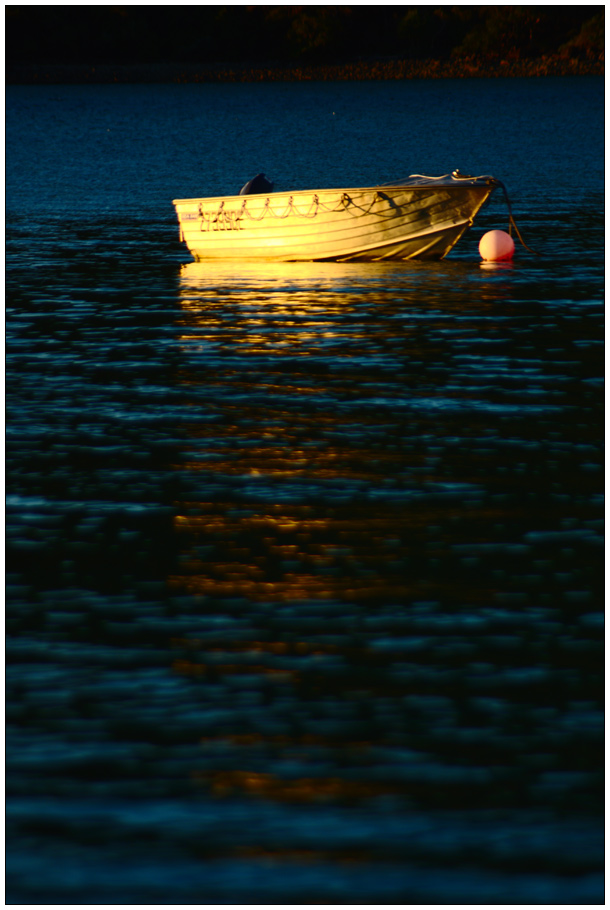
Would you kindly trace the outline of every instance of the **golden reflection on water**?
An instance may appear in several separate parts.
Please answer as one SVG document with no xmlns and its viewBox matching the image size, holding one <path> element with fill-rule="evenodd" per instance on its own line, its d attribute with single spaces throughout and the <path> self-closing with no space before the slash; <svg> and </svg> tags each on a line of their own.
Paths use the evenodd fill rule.
<svg viewBox="0 0 610 910">
<path fill-rule="evenodd" d="M 325 518 L 307 517 L 314 511 L 313 507 L 294 505 L 288 515 L 283 505 L 249 516 L 233 517 L 230 504 L 197 502 L 185 504 L 193 514 L 175 516 L 175 532 L 192 545 L 183 550 L 182 573 L 169 579 L 170 586 L 193 594 L 226 597 L 246 597 L 253 601 L 295 601 L 315 599 L 340 599 L 355 603 L 380 597 L 401 600 L 426 596 L 432 587 L 437 592 L 444 587 L 443 579 L 423 580 L 412 560 L 414 547 L 418 548 L 440 520 L 456 518 L 460 509 L 455 503 L 447 509 L 430 506 L 407 507 L 402 510 L 362 503 L 334 510 L 336 514 Z M 216 542 L 213 562 L 200 557 L 195 541 Z M 481 523 L 502 517 L 502 510 L 485 509 L 478 516 Z M 442 537 L 432 546 L 427 542 L 427 555 L 441 554 L 445 545 Z"/>
<path fill-rule="evenodd" d="M 291 262 L 278 263 L 263 261 L 231 260 L 222 262 L 202 261 L 184 263 L 180 269 L 180 281 L 183 292 L 190 289 L 196 293 L 205 296 L 222 287 L 234 287 L 235 291 L 258 288 L 260 295 L 267 289 L 286 287 L 309 287 L 313 285 L 334 291 L 340 285 L 351 279 L 359 282 L 372 274 L 386 274 L 391 267 L 386 263 Z"/>
<path fill-rule="evenodd" d="M 171 592 L 197 598 L 202 610 L 220 615 L 272 607 L 270 625 L 240 640 L 175 636 L 173 671 L 205 686 L 223 681 L 258 693 L 270 685 L 287 699 L 303 698 L 308 706 L 336 698 L 343 707 L 382 698 L 401 699 L 412 692 L 401 669 L 393 682 L 368 675 L 367 667 L 385 666 L 387 658 L 371 649 L 359 629 L 365 611 L 392 604 L 399 622 L 412 603 L 456 599 L 454 580 L 437 572 L 455 540 L 447 529 L 460 520 L 465 502 L 469 505 L 477 539 L 485 540 L 489 523 L 503 519 L 503 508 L 484 507 L 477 497 L 478 465 L 458 465 L 465 492 L 440 503 L 419 494 L 441 488 L 449 478 L 438 471 L 439 460 L 418 438 L 426 422 L 395 410 L 391 403 L 440 395 L 436 382 L 422 382 L 420 365 L 430 309 L 435 309 L 434 332 L 462 333 L 455 313 L 474 313 L 476 319 L 495 307 L 503 292 L 495 278 L 486 284 L 477 263 L 208 263 L 183 265 L 180 277 L 180 339 L 184 355 L 177 379 L 191 394 L 192 417 L 184 428 L 192 442 L 181 464 L 199 495 L 176 505 L 175 530 L 181 549 L 180 570 L 168 580 Z M 412 784 L 367 779 L 368 750 L 383 740 L 379 729 L 340 733 L 337 740 L 327 732 L 278 736 L 239 731 L 202 740 L 202 754 L 230 747 L 230 757 L 193 775 L 197 783 L 219 798 L 237 795 L 283 802 L 356 802 L 376 797 L 411 796 Z M 301 764 L 303 772 L 289 777 L 260 766 L 260 748 Z M 489 602 L 494 592 L 473 578 L 459 593 L 473 605 Z M 314 748 L 325 748 L 337 766 L 337 773 L 308 773 Z M 323 669 L 327 660 L 348 667 L 339 678 Z M 292 621 L 279 622 L 273 612 L 293 609 Z M 354 398 L 375 402 L 377 395 L 384 405 L 362 408 Z M 484 329 L 490 338 L 502 329 L 489 320 Z M 411 357 L 404 380 L 395 380 L 394 368 L 403 370 Z"/>
<path fill-rule="evenodd" d="M 201 332 L 209 329 L 209 337 L 226 338 L 242 353 L 272 352 L 297 357 L 314 356 L 325 350 L 323 342 L 334 343 L 337 355 L 342 356 L 342 341 L 367 340 L 367 330 L 376 326 L 355 326 L 354 321 L 363 315 L 369 321 L 379 315 L 398 320 L 387 328 L 402 334 L 419 331 L 432 309 L 438 317 L 498 315 L 497 305 L 514 298 L 515 289 L 511 276 L 528 263 L 487 263 L 476 260 L 458 260 L 361 263 L 309 262 L 280 263 L 264 262 L 192 262 L 181 266 L 179 296 L 182 311 L 183 341 L 190 345 L 208 337 Z M 486 330 L 493 334 L 497 328 L 491 323 Z M 232 314 L 235 321 L 231 326 L 226 322 Z"/>
<path fill-rule="evenodd" d="M 345 801 L 349 802 L 394 793 L 396 788 L 390 784 L 377 782 L 347 781 L 338 777 L 304 777 L 292 779 L 282 779 L 273 774 L 245 771 L 217 771 L 193 775 L 195 779 L 207 784 L 214 796 L 232 796 L 238 794 L 284 802 L 326 802 Z"/>
</svg>

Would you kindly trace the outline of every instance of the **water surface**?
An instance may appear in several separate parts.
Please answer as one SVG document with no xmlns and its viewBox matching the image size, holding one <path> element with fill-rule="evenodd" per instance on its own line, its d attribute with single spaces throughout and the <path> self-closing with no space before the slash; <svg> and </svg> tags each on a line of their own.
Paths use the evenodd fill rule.
<svg viewBox="0 0 610 910">
<path fill-rule="evenodd" d="M 339 84 L 8 87 L 7 94 L 7 836 L 9 903 L 584 903 L 602 903 L 602 532 L 603 80 L 558 79 Z M 171 198 L 234 192 L 261 169 L 281 188 L 378 183 L 411 173 L 445 174 L 456 168 L 505 180 L 522 235 L 539 257 L 519 246 L 511 266 L 481 265 L 476 247 L 484 230 L 508 225 L 502 198 L 494 199 L 450 257 L 441 263 L 194 264 L 180 243 Z"/>
</svg>

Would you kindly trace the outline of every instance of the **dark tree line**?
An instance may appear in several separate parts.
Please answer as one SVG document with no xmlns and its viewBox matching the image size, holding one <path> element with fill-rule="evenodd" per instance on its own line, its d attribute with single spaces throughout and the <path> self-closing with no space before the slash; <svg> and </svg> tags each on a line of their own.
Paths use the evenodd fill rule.
<svg viewBox="0 0 610 910">
<path fill-rule="evenodd" d="M 596 58 L 603 54 L 604 28 L 604 6 L 596 6 L 250 6 L 6 6 L 6 64 L 137 64 L 174 63 L 206 65 L 230 62 L 256 64 L 330 63 L 394 57 L 410 60 L 447 60 L 462 57 L 527 59 L 556 54 Z"/>
</svg>

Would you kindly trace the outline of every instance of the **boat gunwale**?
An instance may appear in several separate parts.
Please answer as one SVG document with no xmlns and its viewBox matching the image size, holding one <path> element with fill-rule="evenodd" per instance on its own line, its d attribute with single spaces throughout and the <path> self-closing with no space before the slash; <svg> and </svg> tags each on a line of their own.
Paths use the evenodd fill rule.
<svg viewBox="0 0 610 910">
<path fill-rule="evenodd" d="M 437 188 L 444 190 L 465 189 L 485 189 L 491 192 L 498 187 L 495 178 L 483 178 L 462 179 L 458 181 L 445 183 L 432 181 L 424 183 L 406 184 L 389 184 L 361 187 L 341 187 L 333 188 L 277 191 L 268 193 L 246 194 L 235 194 L 212 197 L 201 197 L 181 198 L 172 200 L 172 205 L 200 203 L 211 203 L 232 200 L 239 200 L 256 199 L 261 200 L 282 197 L 307 196 L 330 193 L 363 193 L 397 191 L 409 192 L 416 191 L 430 191 Z"/>
</svg>

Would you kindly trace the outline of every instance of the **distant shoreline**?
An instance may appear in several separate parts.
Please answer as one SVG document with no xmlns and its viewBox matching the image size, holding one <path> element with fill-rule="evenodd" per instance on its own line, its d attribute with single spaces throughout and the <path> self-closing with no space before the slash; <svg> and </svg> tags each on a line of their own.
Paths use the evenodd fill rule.
<svg viewBox="0 0 610 910">
<path fill-rule="evenodd" d="M 604 59 L 585 59 L 561 56 L 548 56 L 530 60 L 514 59 L 492 61 L 467 58 L 445 61 L 432 60 L 418 61 L 394 59 L 322 65 L 238 64 L 201 65 L 193 64 L 74 65 L 62 64 L 35 64 L 9 65 L 6 69 L 6 84 L 88 84 L 278 82 L 317 81 L 383 81 L 417 79 L 525 77 L 604 75 Z"/>
</svg>

